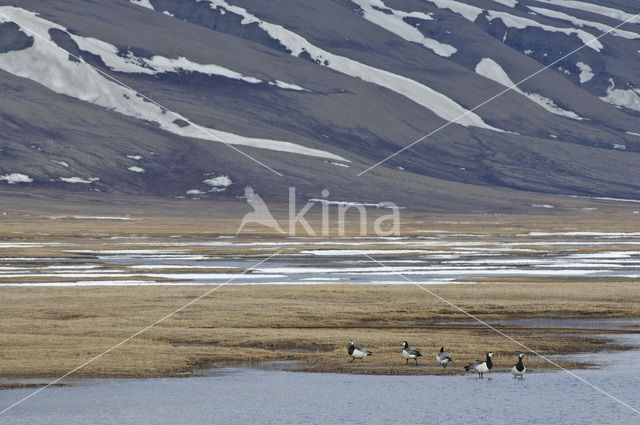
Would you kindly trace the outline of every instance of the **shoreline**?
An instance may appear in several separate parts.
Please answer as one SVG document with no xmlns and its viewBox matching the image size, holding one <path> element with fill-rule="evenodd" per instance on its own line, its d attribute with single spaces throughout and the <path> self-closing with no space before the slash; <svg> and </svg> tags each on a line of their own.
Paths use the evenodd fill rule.
<svg viewBox="0 0 640 425">
<path fill-rule="evenodd" d="M 493 350 L 497 370 L 510 367 L 524 349 L 480 324 L 474 324 L 429 295 L 422 296 L 413 285 L 289 285 L 255 285 L 227 286 L 77 372 L 70 378 L 149 378 L 198 376 L 198 371 L 215 367 L 259 366 L 272 362 L 296 362 L 295 371 L 306 372 L 387 375 L 460 375 L 464 365 Z M 13 380 L 57 378 L 110 348 L 169 312 L 202 294 L 202 286 L 173 287 L 155 287 L 27 288 L 1 288 L 0 293 L 6 301 L 0 321 L 0 330 L 7 342 L 0 350 L 0 378 Z M 621 308 L 612 312 L 610 306 L 630 300 L 630 289 L 627 284 L 607 285 L 608 303 L 593 303 L 583 298 L 590 293 L 597 299 L 598 283 L 582 282 L 569 291 L 554 284 L 500 284 L 501 305 L 497 305 L 496 287 L 491 285 L 440 285 L 434 289 L 459 305 L 474 298 L 475 315 L 545 356 L 552 356 L 632 350 L 638 348 L 618 340 L 617 336 L 640 334 L 640 312 Z M 405 365 L 400 353 L 402 340 L 407 340 L 423 352 L 418 367 Z M 346 348 L 350 339 L 375 353 L 362 362 L 350 363 Z M 531 354 L 524 360 L 531 372 L 547 372 L 557 368 Z M 436 367 L 435 354 L 443 344 L 455 359 L 448 369 Z M 597 368 L 602 365 L 564 359 L 558 364 L 567 369 Z M 579 294 L 580 300 L 569 301 L 567 293 Z M 542 287 L 546 288 L 544 300 L 536 295 Z"/>
<path fill-rule="evenodd" d="M 237 369 L 282 372 L 351 375 L 400 376 L 476 376 L 471 372 L 464 372 L 462 365 L 452 366 L 444 369 L 432 362 L 424 361 L 417 366 L 411 364 L 401 367 L 395 366 L 390 369 L 386 366 L 376 366 L 370 357 L 365 364 L 354 361 L 349 370 L 323 370 L 307 367 L 301 360 L 266 360 L 254 363 L 241 362 L 237 363 L 220 363 L 185 372 L 151 376 L 139 376 L 135 374 L 127 376 L 96 376 L 88 375 L 80 377 L 70 377 L 67 381 L 49 384 L 60 376 L 42 377 L 6 377 L 0 378 L 0 391 L 5 390 L 39 388 L 44 386 L 53 387 L 68 387 L 96 380 L 160 379 L 167 378 L 187 378 L 215 377 L 233 373 Z M 619 344 L 600 351 L 590 352 L 579 352 L 567 354 L 557 354 L 553 356 L 598 355 L 600 357 L 612 356 L 621 351 L 640 351 L 640 345 L 625 345 Z M 566 361 L 552 359 L 555 363 L 568 370 L 598 370 L 608 367 L 607 363 L 599 361 L 594 362 Z M 543 374 L 563 371 L 555 366 L 544 362 L 535 367 L 527 366 L 527 374 Z M 488 376 L 503 375 L 511 375 L 510 369 L 512 365 L 499 365 L 501 359 L 494 359 L 494 367 Z M 622 331 L 608 329 L 606 335 L 640 335 L 640 331 L 626 330 Z M 601 332 L 601 329 L 565 329 L 571 332 L 580 331 L 592 336 L 599 336 L 591 331 Z M 548 329 L 544 331 L 560 331 L 561 329 Z M 345 365 L 351 365 L 346 359 Z"/>
</svg>

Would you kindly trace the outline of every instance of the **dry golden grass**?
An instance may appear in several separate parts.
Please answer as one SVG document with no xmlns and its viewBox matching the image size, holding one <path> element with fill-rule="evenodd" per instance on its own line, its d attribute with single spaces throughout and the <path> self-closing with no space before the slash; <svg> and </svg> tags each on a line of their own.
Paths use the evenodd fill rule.
<svg viewBox="0 0 640 425">
<path fill-rule="evenodd" d="M 303 286 L 226 286 L 75 373 L 85 377 L 140 377 L 177 376 L 215 365 L 262 362 L 272 360 L 296 360 L 305 371 L 390 374 L 460 373 L 462 365 L 494 350 L 498 369 L 509 367 L 523 348 L 485 328 L 469 325 L 465 316 L 413 285 L 311 285 Z M 0 287 L 0 378 L 58 377 L 106 350 L 210 289 L 202 286 L 133 287 Z M 0 240 L 14 242 L 59 242 L 66 245 L 47 245 L 43 247 L 0 248 L 0 257 L 35 257 L 33 261 L 18 264 L 36 267 L 50 265 L 43 257 L 65 257 L 72 265 L 75 260 L 99 263 L 92 254 L 71 253 L 67 250 L 152 249 L 166 241 L 209 240 L 217 236 L 234 234 L 245 210 L 226 205 L 222 211 L 175 209 L 175 216 L 159 217 L 148 211 L 130 211 L 136 221 L 54 220 L 13 211 L 0 219 Z M 590 278 L 505 278 L 481 280 L 492 284 L 431 286 L 427 288 L 483 319 L 558 317 L 640 317 L 640 287 L 633 282 Z M 482 240 L 512 242 L 515 235 L 531 232 L 594 231 L 621 232 L 637 231 L 640 215 L 633 216 L 626 207 L 596 211 L 569 210 L 593 205 L 582 200 L 567 200 L 567 209 L 537 216 L 497 215 L 438 215 L 402 210 L 402 236 L 429 236 L 432 230 L 486 235 Z M 586 330 L 505 328 L 501 329 L 542 354 L 562 354 L 620 348 Z M 261 255 L 269 251 L 257 251 L 249 247 L 161 247 L 163 250 L 206 255 Z M 425 356 L 420 362 L 428 367 L 404 366 L 400 345 L 403 339 L 420 348 Z M 285 241 L 284 237 L 264 228 L 252 227 L 236 241 Z M 345 347 L 350 339 L 374 352 L 372 357 L 349 364 Z M 436 367 L 434 357 L 442 344 L 454 357 L 453 366 L 446 370 Z M 53 211 L 40 214 L 124 215 L 125 209 L 113 211 Z M 536 371 L 550 366 L 536 357 L 526 357 L 527 366 Z M 146 245 L 132 245 L 111 237 L 135 237 Z M 286 254 L 314 247 L 313 242 L 285 249 Z M 347 235 L 358 235 L 358 223 L 354 220 L 347 226 Z M 575 247 L 576 252 L 592 252 L 592 247 Z M 241 270 L 211 269 L 206 272 L 237 272 Z M 102 268 L 118 268 L 122 265 L 101 264 Z M 611 245 L 608 250 L 629 248 Z M 584 365 L 562 363 L 570 368 Z M 316 216 L 313 227 L 320 229 Z M 18 262 L 2 261 L 5 266 Z"/>
<path fill-rule="evenodd" d="M 497 370 L 510 366 L 522 348 L 488 329 L 463 322 L 449 323 L 463 316 L 413 285 L 339 285 L 279 286 L 225 286 L 77 372 L 76 377 L 130 377 L 176 376 L 214 365 L 262 362 L 272 360 L 297 360 L 305 371 L 390 374 L 460 373 L 465 363 L 481 357 L 485 351 L 495 351 Z M 57 376 L 67 372 L 207 291 L 205 287 L 154 287 L 37 288 L 8 287 L 0 289 L 0 334 L 4 343 L 0 346 L 0 376 L 15 378 Z M 431 290 L 483 318 L 640 316 L 640 290 L 624 283 L 574 283 L 561 285 L 557 283 L 484 285 L 430 286 Z M 620 348 L 583 330 L 532 329 L 505 327 L 501 329 L 542 354 L 562 354 Z M 403 339 L 419 347 L 425 356 L 420 367 L 405 366 L 400 353 Z M 352 339 L 375 353 L 363 362 L 347 363 L 346 343 Z M 446 370 L 436 367 L 434 357 L 442 344 L 455 357 L 453 366 Z M 532 356 L 526 360 L 532 370 L 550 366 Z M 569 367 L 582 366 L 563 363 Z"/>
</svg>

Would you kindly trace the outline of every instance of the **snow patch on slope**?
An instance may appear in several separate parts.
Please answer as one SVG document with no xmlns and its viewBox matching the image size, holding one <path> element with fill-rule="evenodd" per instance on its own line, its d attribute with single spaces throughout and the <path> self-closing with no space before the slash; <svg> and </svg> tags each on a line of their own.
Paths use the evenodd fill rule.
<svg viewBox="0 0 640 425">
<path fill-rule="evenodd" d="M 515 85 L 503 68 L 496 62 L 489 58 L 484 58 L 476 65 L 475 72 L 515 91 L 541 106 L 550 113 L 577 120 L 585 119 L 574 112 L 562 109 L 555 104 L 553 100 L 536 93 L 529 93 L 525 92 Z"/>
<path fill-rule="evenodd" d="M 463 16 L 466 19 L 472 22 L 476 20 L 479 15 L 483 13 L 483 9 L 463 3 L 453 0 L 426 0 L 432 3 L 437 7 L 441 9 L 448 9 Z"/>
<path fill-rule="evenodd" d="M 65 161 L 51 160 L 53 162 L 62 166 L 66 168 L 69 168 L 69 164 L 66 162 Z"/>
<path fill-rule="evenodd" d="M 228 186 L 232 184 L 231 179 L 227 176 L 221 175 L 216 177 L 203 180 L 204 183 L 210 186 L 209 192 L 220 192 L 225 190 Z"/>
<path fill-rule="evenodd" d="M 461 15 L 471 22 L 475 22 L 478 16 L 486 11 L 488 20 L 501 19 L 506 26 L 518 29 L 523 29 L 527 27 L 536 27 L 551 32 L 558 32 L 570 35 L 577 35 L 585 45 L 599 52 L 603 47 L 596 37 L 583 30 L 572 28 L 560 28 L 539 23 L 534 20 L 510 14 L 510 13 L 478 8 L 479 7 L 472 6 L 453 0 L 426 0 L 436 5 L 439 8 L 452 10 L 452 11 Z M 507 6 L 511 5 L 511 0 L 496 1 Z"/>
<path fill-rule="evenodd" d="M 180 57 L 177 59 L 172 59 L 160 56 L 154 56 L 149 60 L 143 60 L 148 64 L 159 72 L 174 72 L 183 71 L 198 72 L 210 75 L 220 75 L 254 84 L 263 82 L 259 79 L 254 77 L 248 77 L 236 72 L 214 64 L 199 64 L 191 61 L 184 57 Z"/>
<path fill-rule="evenodd" d="M 11 20 L 24 24 L 43 38 L 33 36 L 33 45 L 27 49 L 0 54 L 0 69 L 21 77 L 35 81 L 55 92 L 98 105 L 118 113 L 146 121 L 158 123 L 162 129 L 181 136 L 190 137 L 235 145 L 239 145 L 324 158 L 342 161 L 349 161 L 339 156 L 323 150 L 309 148 L 290 142 L 246 137 L 231 133 L 195 125 L 180 126 L 174 122 L 178 120 L 189 122 L 187 118 L 177 113 L 162 108 L 153 103 L 145 101 L 136 92 L 106 78 L 86 63 L 70 61 L 67 52 L 54 45 L 48 33 L 49 29 L 54 28 L 65 31 L 63 27 L 39 17 L 34 13 L 23 9 L 10 6 L 1 6 L 0 12 Z M 0 22 L 7 21 L 0 17 Z"/>
<path fill-rule="evenodd" d="M 607 90 L 607 95 L 599 98 L 606 102 L 616 106 L 631 109 L 636 111 L 640 111 L 640 90 L 632 87 L 626 90 L 616 89 L 613 79 L 609 79 L 610 85 Z"/>
<path fill-rule="evenodd" d="M 24 174 L 18 173 L 11 173 L 0 176 L 0 181 L 5 181 L 9 184 L 24 183 L 30 183 L 34 180 L 28 176 Z"/>
<path fill-rule="evenodd" d="M 622 11 L 618 9 L 603 6 L 596 4 L 573 0 L 536 0 L 540 3 L 545 3 L 567 8 L 571 8 L 596 14 L 617 20 L 623 22 L 636 23 L 636 24 L 640 23 L 640 16 Z"/>
<path fill-rule="evenodd" d="M 226 10 L 242 17 L 241 24 L 245 25 L 255 23 L 273 39 L 277 41 L 290 51 L 291 55 L 296 56 L 306 53 L 318 63 L 339 72 L 391 90 L 430 110 L 443 119 L 455 122 L 463 126 L 473 126 L 501 132 L 504 131 L 488 125 L 477 115 L 466 109 L 448 97 L 412 79 L 361 63 L 346 57 L 333 54 L 314 45 L 300 35 L 281 26 L 261 20 L 242 7 L 230 5 L 224 0 L 197 0 L 208 2 L 212 9 Z"/>
<path fill-rule="evenodd" d="M 582 62 L 578 62 L 577 61 L 576 66 L 580 69 L 579 80 L 581 84 L 585 83 L 591 80 L 595 75 L 592 71 L 591 67 L 588 65 Z"/>
<path fill-rule="evenodd" d="M 155 10 L 153 6 L 150 2 L 150 0 L 130 0 L 130 2 L 136 5 L 140 6 L 153 10 Z"/>
<path fill-rule="evenodd" d="M 487 19 L 491 21 L 495 19 L 501 19 L 506 26 L 511 28 L 522 29 L 529 27 L 535 27 L 550 32 L 556 32 L 563 33 L 567 35 L 575 35 L 588 47 L 600 52 L 603 46 L 595 36 L 583 30 L 572 28 L 560 28 L 542 24 L 534 20 L 517 16 L 504 12 L 489 10 L 487 12 Z"/>
<path fill-rule="evenodd" d="M 493 1 L 500 4 L 504 5 L 508 7 L 514 8 L 518 3 L 518 1 L 516 0 L 491 0 Z"/>
<path fill-rule="evenodd" d="M 263 83 L 263 80 L 243 74 L 215 64 L 202 64 L 196 63 L 184 57 L 173 59 L 157 55 L 150 58 L 139 57 L 129 50 L 124 57 L 116 46 L 98 39 L 70 34 L 72 38 L 81 50 L 89 52 L 100 57 L 107 67 L 116 72 L 137 73 L 152 75 L 163 73 L 196 72 L 212 76 L 220 76 L 253 84 Z M 300 91 L 305 89 L 297 85 L 276 80 L 268 84 L 281 88 Z"/>
<path fill-rule="evenodd" d="M 528 6 L 529 9 L 540 15 L 546 16 L 554 19 L 558 19 L 570 22 L 579 27 L 583 27 L 585 26 L 597 29 L 604 33 L 608 33 L 615 36 L 628 39 L 635 39 L 640 38 L 640 34 L 634 32 L 617 29 L 605 24 L 582 19 L 557 11 L 543 8 Z"/>
<path fill-rule="evenodd" d="M 351 0 L 361 7 L 363 12 L 363 17 L 367 20 L 399 36 L 408 41 L 420 44 L 442 57 L 449 57 L 457 52 L 456 48 L 450 45 L 442 43 L 436 40 L 425 37 L 418 29 L 403 20 L 406 17 L 417 17 L 409 13 L 393 9 L 386 6 L 382 0 Z M 421 14 L 428 18 L 429 21 L 434 19 L 428 15 Z M 383 12 L 375 8 L 383 9 L 389 13 Z"/>
<path fill-rule="evenodd" d="M 196 189 L 191 189 L 186 192 L 187 195 L 204 195 L 208 193 L 215 192 L 222 192 L 226 190 L 232 183 L 231 179 L 227 176 L 222 174 L 216 177 L 203 180 L 206 185 L 209 186 L 206 190 Z"/>
<path fill-rule="evenodd" d="M 286 89 L 300 91 L 311 91 L 309 90 L 296 84 L 288 83 L 278 80 L 273 81 L 268 83 L 270 85 L 274 85 L 281 88 Z"/>
<path fill-rule="evenodd" d="M 89 179 L 84 179 L 80 177 L 60 177 L 60 180 L 67 183 L 74 183 L 89 184 L 99 180 L 99 178 L 95 177 L 87 178 Z"/>
</svg>

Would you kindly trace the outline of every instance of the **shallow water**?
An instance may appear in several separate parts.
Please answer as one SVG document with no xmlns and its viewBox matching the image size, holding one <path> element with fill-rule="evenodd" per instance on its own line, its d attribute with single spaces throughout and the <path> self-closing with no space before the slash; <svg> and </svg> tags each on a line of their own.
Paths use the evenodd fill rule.
<svg viewBox="0 0 640 425">
<path fill-rule="evenodd" d="M 600 263 L 592 259 L 577 260 L 569 259 L 562 255 L 551 255 L 546 251 L 542 251 L 536 256 L 520 257 L 494 253 L 465 252 L 456 254 L 413 256 L 410 263 L 397 262 L 397 258 L 380 259 L 385 265 L 375 263 L 365 257 L 363 261 L 346 264 L 344 258 L 336 257 L 279 256 L 255 268 L 256 263 L 264 257 L 238 258 L 201 258 L 193 259 L 187 256 L 173 258 L 157 257 L 150 255 L 107 256 L 99 260 L 103 263 L 122 266 L 120 270 L 97 271 L 93 270 L 49 270 L 47 275 L 52 282 L 66 278 L 99 277 L 106 279 L 99 282 L 108 285 L 124 285 L 128 280 L 112 280 L 123 277 L 153 283 L 157 278 L 174 279 L 160 284 L 224 284 L 231 280 L 231 284 L 266 284 L 371 283 L 408 283 L 400 274 L 422 284 L 472 281 L 484 277 L 599 277 L 614 276 L 624 278 L 634 278 L 640 275 L 640 253 L 628 256 L 621 254 L 620 258 L 607 259 L 608 263 Z M 3 277 L 44 277 L 40 269 L 34 272 L 26 268 L 23 272 L 14 270 L 0 271 L 0 286 Z M 252 273 L 238 274 L 202 272 L 201 268 L 253 268 Z M 178 266 L 193 269 L 176 273 L 170 270 Z M 143 271 L 144 266 L 150 266 L 152 271 Z M 169 270 L 154 272 L 164 266 Z M 66 285 L 74 285 L 79 283 L 70 282 Z"/>
<path fill-rule="evenodd" d="M 237 284 L 407 283 L 403 276 L 423 284 L 457 282 L 473 282 L 480 278 L 519 277 L 615 277 L 623 280 L 640 278 L 640 234 L 571 233 L 541 234 L 543 238 L 528 235 L 506 237 L 505 241 L 484 240 L 483 235 L 441 235 L 430 237 L 392 238 L 340 238 L 336 239 L 292 238 L 277 240 L 216 239 L 187 241 L 145 240 L 138 238 L 117 242 L 113 249 L 83 249 L 79 246 L 62 246 L 63 252 L 80 256 L 74 259 L 39 258 L 46 267 L 34 266 L 25 261 L 34 257 L 6 257 L 0 273 L 0 285 L 70 286 L 75 285 L 141 285 L 158 283 L 163 285 L 196 284 L 206 285 Z M 206 268 L 252 268 L 251 273 L 216 273 Z M 279 255 L 256 265 L 283 246 L 300 250 Z M 213 248 L 219 253 L 214 256 L 203 255 L 198 248 Z M 20 249 L 22 242 L 12 242 L 14 249 Z M 585 247 L 591 247 L 590 251 L 580 251 Z M 375 263 L 368 255 L 383 263 Z M 38 246 L 49 243 L 42 240 Z"/>
<path fill-rule="evenodd" d="M 242 368 L 225 370 L 214 377 L 158 379 L 118 379 L 74 381 L 72 386 L 47 389 L 1 416 L 0 422 L 15 424 L 202 424 L 206 423 L 225 424 L 316 424 L 320 423 L 377 424 L 437 423 L 464 424 L 640 424 L 640 415 L 634 412 L 564 372 L 534 373 L 527 375 L 524 380 L 515 380 L 509 373 L 499 372 L 489 374 L 489 378 L 480 380 L 472 375 L 458 376 L 378 376 L 304 373 Z M 640 408 L 637 378 L 640 374 L 640 351 L 631 351 L 602 355 L 589 355 L 590 360 L 609 363 L 604 369 L 577 371 L 578 375 L 636 408 Z M 35 390 L 0 390 L 0 410 Z M 509 363 L 510 359 L 497 358 L 499 364 Z"/>
</svg>

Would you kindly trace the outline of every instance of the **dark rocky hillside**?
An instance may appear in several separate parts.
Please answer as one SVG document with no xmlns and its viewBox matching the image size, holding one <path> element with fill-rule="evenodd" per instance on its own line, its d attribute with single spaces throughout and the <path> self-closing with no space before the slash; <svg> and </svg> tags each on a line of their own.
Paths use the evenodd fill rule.
<svg viewBox="0 0 640 425">
<path fill-rule="evenodd" d="M 640 3 L 631 0 L 581 1 L 545 0 L 375 0 L 332 1 L 256 0 L 58 0 L 0 1 L 0 191 L 49 191 L 56 196 L 78 191 L 106 196 L 121 194 L 173 198 L 223 200 L 238 197 L 250 185 L 266 199 L 287 200 L 287 187 L 295 186 L 301 199 L 317 197 L 327 188 L 335 201 L 387 202 L 445 210 L 476 211 L 525 211 L 541 199 L 570 195 L 640 199 L 640 16 Z M 361 175 L 365 170 L 433 131 L 429 137 Z M 522 79 L 520 87 L 474 109 Z"/>
</svg>

